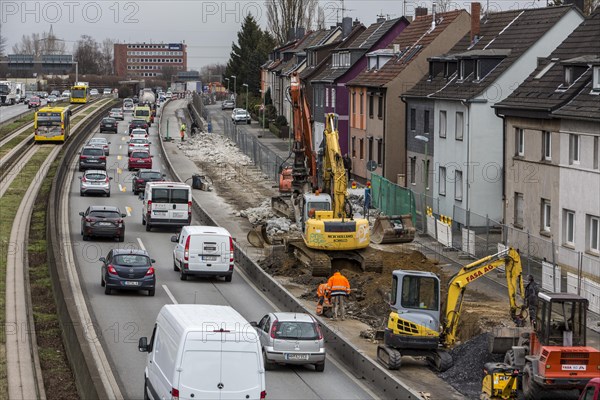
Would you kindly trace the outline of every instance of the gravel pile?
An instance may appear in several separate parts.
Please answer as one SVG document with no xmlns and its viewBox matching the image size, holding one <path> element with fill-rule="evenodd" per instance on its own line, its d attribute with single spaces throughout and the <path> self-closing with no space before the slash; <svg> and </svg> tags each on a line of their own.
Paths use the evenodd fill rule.
<svg viewBox="0 0 600 400">
<path fill-rule="evenodd" d="M 252 160 L 242 152 L 238 148 L 235 143 L 230 140 L 225 136 L 213 133 L 200 132 L 195 135 L 186 139 L 184 142 L 177 142 L 177 146 L 182 150 L 185 155 L 195 161 L 200 161 L 210 163 L 216 166 L 223 166 L 230 165 L 236 168 L 249 166 L 253 164 Z M 237 175 L 240 171 L 235 171 Z"/>
<path fill-rule="evenodd" d="M 504 357 L 501 355 L 489 354 L 488 349 L 490 333 L 483 333 L 453 348 L 450 353 L 454 361 L 454 366 L 442 373 L 437 375 L 469 399 L 479 399 L 482 381 L 484 376 L 483 369 L 484 364 L 488 362 L 502 362 Z"/>
</svg>

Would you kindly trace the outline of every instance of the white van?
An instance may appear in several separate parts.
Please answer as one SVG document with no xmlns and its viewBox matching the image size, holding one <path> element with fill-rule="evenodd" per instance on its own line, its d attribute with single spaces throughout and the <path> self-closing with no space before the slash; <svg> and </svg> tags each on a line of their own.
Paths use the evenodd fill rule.
<svg viewBox="0 0 600 400">
<path fill-rule="evenodd" d="M 145 337 L 139 338 L 138 351 L 148 352 L 145 371 L 144 398 L 190 400 L 241 399 L 262 399 L 266 398 L 265 373 L 260 342 L 255 330 L 239 313 L 229 306 L 207 305 L 179 304 L 163 306 L 158 315 L 150 341 Z"/>
<path fill-rule="evenodd" d="M 184 183 L 174 182 L 147 182 L 144 193 L 139 196 L 143 200 L 142 209 L 142 224 L 146 226 L 146 231 L 150 231 L 155 226 L 159 226 L 182 227 L 190 224 L 192 215 L 192 190 L 190 186 Z"/>
<path fill-rule="evenodd" d="M 177 243 L 173 251 L 174 271 L 180 271 L 180 280 L 187 280 L 188 275 L 203 276 L 215 276 L 224 277 L 226 282 L 231 282 L 233 273 L 234 263 L 234 253 L 233 238 L 227 230 L 221 227 L 205 226 L 184 226 L 179 235 L 172 236 L 171 241 Z"/>
</svg>

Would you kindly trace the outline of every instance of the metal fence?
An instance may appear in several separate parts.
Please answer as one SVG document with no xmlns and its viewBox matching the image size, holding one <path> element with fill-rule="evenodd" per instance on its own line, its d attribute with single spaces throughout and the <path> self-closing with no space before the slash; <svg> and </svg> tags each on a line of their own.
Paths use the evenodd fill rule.
<svg viewBox="0 0 600 400">
<path fill-rule="evenodd" d="M 279 170 L 284 160 L 273 151 L 261 143 L 258 138 L 248 133 L 244 127 L 234 124 L 230 119 L 223 117 L 222 121 L 224 134 L 230 139 L 235 142 L 242 152 L 252 159 L 255 165 L 270 179 L 277 183 L 279 180 Z"/>
</svg>

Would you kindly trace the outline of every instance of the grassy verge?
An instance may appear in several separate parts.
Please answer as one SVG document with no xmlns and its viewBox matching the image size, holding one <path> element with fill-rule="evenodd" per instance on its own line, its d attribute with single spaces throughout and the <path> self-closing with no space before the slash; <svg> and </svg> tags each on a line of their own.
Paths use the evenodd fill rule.
<svg viewBox="0 0 600 400">
<path fill-rule="evenodd" d="M 39 148 L 39 150 L 24 167 L 0 200 L 0 326 L 6 326 L 5 304 L 6 288 L 6 269 L 7 255 L 9 248 L 10 235 L 14 219 L 24 194 L 38 171 L 40 166 L 52 150 L 52 147 Z M 7 379 L 6 350 L 6 333 L 3 328 L 0 332 L 0 398 L 8 398 Z"/>
<path fill-rule="evenodd" d="M 26 115 L 13 122 L 0 126 L 0 139 L 2 139 L 14 131 L 21 128 L 29 123 L 33 122 L 34 116 L 33 112 Z"/>
<path fill-rule="evenodd" d="M 26 138 L 32 134 L 32 133 L 33 132 L 27 131 L 13 138 L 0 148 L 0 157 L 3 157 Z"/>
<path fill-rule="evenodd" d="M 74 377 L 64 349 L 59 321 L 53 294 L 52 282 L 47 262 L 46 219 L 46 212 L 53 178 L 59 165 L 58 158 L 52 165 L 36 199 L 30 226 L 28 251 L 29 263 L 29 274 L 34 321 L 39 355 L 46 395 L 48 400 L 69 399 L 78 399 L 77 391 Z"/>
</svg>

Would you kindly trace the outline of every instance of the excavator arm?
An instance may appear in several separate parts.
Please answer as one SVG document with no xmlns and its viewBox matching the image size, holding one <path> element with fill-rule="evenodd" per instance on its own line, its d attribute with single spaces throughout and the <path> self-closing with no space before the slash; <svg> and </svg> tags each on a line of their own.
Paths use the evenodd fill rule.
<svg viewBox="0 0 600 400">
<path fill-rule="evenodd" d="M 503 266 L 505 267 L 506 277 L 510 306 L 510 313 L 513 320 L 518 326 L 522 326 L 524 320 L 523 313 L 526 307 L 522 304 L 518 304 L 517 292 L 522 300 L 524 297 L 524 286 L 522 274 L 522 266 L 520 256 L 517 250 L 509 248 L 494 255 L 488 256 L 463 267 L 457 274 L 453 276 L 449 283 L 447 299 L 445 309 L 445 319 L 441 326 L 442 330 L 441 335 L 442 342 L 446 347 L 450 347 L 455 344 L 458 324 L 460 319 L 463 300 L 466 287 L 473 282 L 483 276 Z"/>
<path fill-rule="evenodd" d="M 346 209 L 347 187 L 348 177 L 344 166 L 339 143 L 339 135 L 335 125 L 335 114 L 330 113 L 326 115 L 326 123 L 324 135 L 326 145 L 324 154 L 322 175 L 323 173 L 324 192 L 330 194 L 332 201 L 332 209 L 334 218 L 352 218 L 352 215 L 347 215 Z"/>
<path fill-rule="evenodd" d="M 290 95 L 293 112 L 292 128 L 294 133 L 294 141 L 292 150 L 294 153 L 294 164 L 292 168 L 292 185 L 295 192 L 300 194 L 305 193 L 310 193 L 312 189 L 317 187 L 317 179 L 316 156 L 312 144 L 312 129 L 310 119 L 310 109 L 302 88 L 300 78 L 297 72 L 294 72 L 291 77 Z"/>
</svg>

